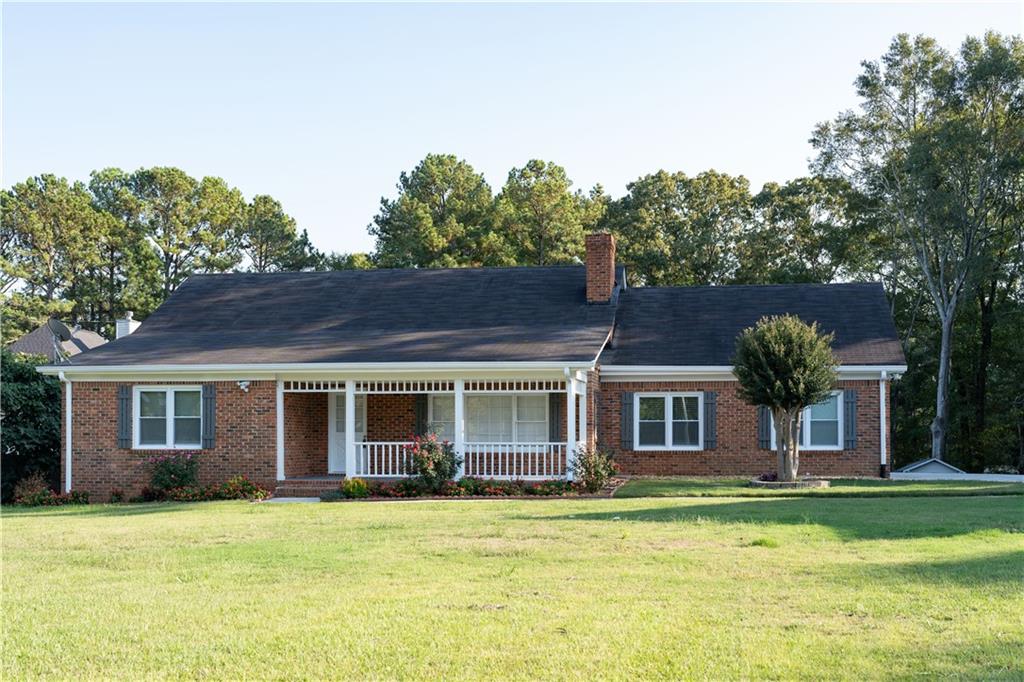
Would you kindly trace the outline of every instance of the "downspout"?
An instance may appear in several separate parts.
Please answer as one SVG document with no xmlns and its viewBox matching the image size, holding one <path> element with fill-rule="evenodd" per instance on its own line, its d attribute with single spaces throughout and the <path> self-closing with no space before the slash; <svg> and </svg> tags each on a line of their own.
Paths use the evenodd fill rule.
<svg viewBox="0 0 1024 682">
<path fill-rule="evenodd" d="M 880 390 L 879 399 L 880 411 L 879 415 L 880 433 L 880 468 L 879 475 L 883 478 L 888 478 L 890 468 L 888 464 L 887 441 L 887 435 L 888 427 L 886 417 L 886 387 L 888 379 L 888 371 L 882 370 L 880 374 L 880 380 L 879 384 Z"/>
<path fill-rule="evenodd" d="M 72 385 L 65 375 L 64 371 L 58 372 L 58 378 L 65 388 L 65 469 L 64 492 L 67 493 L 71 491 L 72 483 Z"/>
</svg>

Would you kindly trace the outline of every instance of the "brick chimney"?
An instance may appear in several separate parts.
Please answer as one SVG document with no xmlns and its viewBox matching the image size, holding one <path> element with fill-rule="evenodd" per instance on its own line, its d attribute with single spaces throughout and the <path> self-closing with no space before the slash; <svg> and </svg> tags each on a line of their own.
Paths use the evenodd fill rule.
<svg viewBox="0 0 1024 682">
<path fill-rule="evenodd" d="M 610 301 L 615 282 L 615 257 L 616 253 L 614 237 L 608 233 L 594 233 L 586 235 L 586 290 L 588 303 L 606 303 Z"/>
</svg>

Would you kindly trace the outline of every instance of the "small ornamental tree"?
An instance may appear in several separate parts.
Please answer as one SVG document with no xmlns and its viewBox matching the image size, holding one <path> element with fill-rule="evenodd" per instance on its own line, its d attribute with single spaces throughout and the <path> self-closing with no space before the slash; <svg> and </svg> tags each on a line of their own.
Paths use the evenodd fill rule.
<svg viewBox="0 0 1024 682">
<path fill-rule="evenodd" d="M 733 365 L 740 387 L 738 392 L 741 398 L 752 405 L 765 406 L 770 409 L 775 429 L 778 460 L 778 477 L 780 481 L 793 481 L 797 479 L 799 464 L 799 436 L 803 409 L 826 399 L 835 384 L 837 362 L 831 347 L 834 335 L 819 333 L 816 323 L 808 325 L 795 316 L 763 317 L 754 327 L 746 329 L 739 335 Z"/>
</svg>

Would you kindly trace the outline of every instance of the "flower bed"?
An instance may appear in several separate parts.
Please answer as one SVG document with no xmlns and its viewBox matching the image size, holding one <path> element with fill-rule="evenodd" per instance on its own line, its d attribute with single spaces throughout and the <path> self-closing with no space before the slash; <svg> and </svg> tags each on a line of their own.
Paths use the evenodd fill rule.
<svg viewBox="0 0 1024 682">
<path fill-rule="evenodd" d="M 415 477 L 392 482 L 368 481 L 356 478 L 346 480 L 337 490 L 321 495 L 321 500 L 327 502 L 355 499 L 401 499 L 431 497 L 452 498 L 485 497 L 567 497 L 593 494 L 578 483 L 561 480 L 524 481 L 518 480 L 501 480 L 468 477 L 453 481 L 446 481 L 435 489 L 425 485 Z M 611 485 L 621 484 L 616 479 Z"/>
<path fill-rule="evenodd" d="M 252 500 L 262 500 L 270 496 L 270 492 L 243 476 L 235 476 L 225 482 L 205 486 L 191 485 L 168 488 L 164 489 L 153 487 L 144 488 L 141 495 L 129 501 L 135 502 L 166 501 L 180 501 L 184 502 L 245 499 Z"/>
</svg>

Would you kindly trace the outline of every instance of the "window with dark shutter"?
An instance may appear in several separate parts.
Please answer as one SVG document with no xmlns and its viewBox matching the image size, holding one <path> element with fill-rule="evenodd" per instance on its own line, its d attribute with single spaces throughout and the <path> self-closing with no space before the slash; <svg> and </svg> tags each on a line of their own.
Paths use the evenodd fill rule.
<svg viewBox="0 0 1024 682">
<path fill-rule="evenodd" d="M 128 385 L 118 385 L 118 392 L 117 433 L 117 448 L 132 448 L 132 423 L 133 419 L 132 396 L 132 388 Z"/>
<path fill-rule="evenodd" d="M 202 387 L 202 439 L 201 443 L 203 449 L 210 449 L 215 447 L 216 422 L 216 388 L 215 384 L 204 384 Z"/>
<path fill-rule="evenodd" d="M 758 406 L 758 447 L 761 449 L 773 450 L 771 437 L 772 431 L 772 421 L 770 409 L 766 406 Z"/>
<path fill-rule="evenodd" d="M 633 432 L 634 424 L 633 412 L 634 406 L 634 393 L 630 392 L 625 392 L 621 394 L 621 414 L 620 419 L 621 447 L 625 450 L 632 450 L 634 447 L 634 436 Z"/>
<path fill-rule="evenodd" d="M 717 392 L 706 391 L 704 394 L 704 441 L 703 445 L 705 450 L 714 450 L 717 446 Z"/>
<path fill-rule="evenodd" d="M 428 394 L 416 394 L 414 408 L 415 416 L 415 435 L 420 436 L 426 435 L 428 427 Z"/>
<path fill-rule="evenodd" d="M 857 391 L 853 389 L 846 389 L 844 393 L 843 405 L 844 409 L 844 449 L 855 449 L 857 446 Z"/>
<path fill-rule="evenodd" d="M 556 393 L 550 393 L 548 398 L 549 404 L 548 410 L 549 418 L 549 432 L 548 437 L 550 442 L 556 443 L 561 441 L 562 437 L 562 429 L 561 396 Z"/>
</svg>

